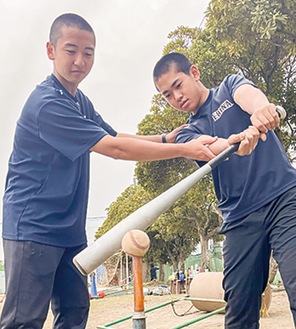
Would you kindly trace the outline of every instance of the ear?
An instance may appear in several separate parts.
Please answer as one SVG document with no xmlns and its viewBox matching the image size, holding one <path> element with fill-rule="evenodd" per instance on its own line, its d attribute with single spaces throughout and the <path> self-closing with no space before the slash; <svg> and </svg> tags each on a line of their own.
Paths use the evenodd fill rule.
<svg viewBox="0 0 296 329">
<path fill-rule="evenodd" d="M 195 79 L 193 80 L 199 81 L 200 79 L 200 72 L 196 66 L 194 65 L 193 64 L 190 68 L 190 72 L 191 76 Z"/>
<path fill-rule="evenodd" d="M 47 55 L 50 60 L 55 60 L 54 51 L 54 45 L 53 47 L 52 43 L 48 42 L 46 43 Z"/>
</svg>

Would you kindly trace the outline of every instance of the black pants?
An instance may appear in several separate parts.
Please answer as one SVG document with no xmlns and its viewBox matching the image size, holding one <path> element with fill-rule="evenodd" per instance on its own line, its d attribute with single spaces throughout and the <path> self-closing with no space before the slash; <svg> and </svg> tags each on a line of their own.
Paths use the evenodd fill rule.
<svg viewBox="0 0 296 329">
<path fill-rule="evenodd" d="M 230 329 L 255 329 L 259 328 L 259 322 L 261 302 L 261 296 L 264 290 L 268 280 L 269 270 L 269 263 L 271 250 L 276 261 L 277 261 L 283 282 L 290 301 L 290 306 L 294 320 L 294 324 L 296 324 L 296 188 L 293 188 L 257 211 L 243 219 L 232 223 L 224 224 L 220 230 L 226 237 L 223 248 L 224 264 L 224 276 L 223 285 L 225 292 L 225 299 L 227 303 L 225 319 L 225 328 Z"/>
<path fill-rule="evenodd" d="M 1 316 L 0 329 L 41 329 L 46 319 L 50 303 L 54 316 L 54 323 L 53 328 L 58 329 L 84 329 L 88 318 L 89 300 L 87 285 L 87 278 L 80 273 L 73 264 L 72 259 L 84 246 L 73 248 L 59 248 L 28 241 L 16 241 L 4 240 L 3 244 L 4 248 L 5 262 L 6 297 Z"/>
</svg>

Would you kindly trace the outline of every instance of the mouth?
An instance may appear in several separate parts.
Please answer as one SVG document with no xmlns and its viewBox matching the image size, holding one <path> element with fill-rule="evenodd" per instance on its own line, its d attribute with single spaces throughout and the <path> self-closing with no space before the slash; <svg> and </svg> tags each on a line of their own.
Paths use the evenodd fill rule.
<svg viewBox="0 0 296 329">
<path fill-rule="evenodd" d="M 85 73 L 83 71 L 79 70 L 74 70 L 73 69 L 72 74 L 78 75 L 82 75 Z"/>
<path fill-rule="evenodd" d="M 183 101 L 180 103 L 181 110 L 182 109 L 186 108 L 187 105 L 189 100 L 187 99 Z"/>
</svg>

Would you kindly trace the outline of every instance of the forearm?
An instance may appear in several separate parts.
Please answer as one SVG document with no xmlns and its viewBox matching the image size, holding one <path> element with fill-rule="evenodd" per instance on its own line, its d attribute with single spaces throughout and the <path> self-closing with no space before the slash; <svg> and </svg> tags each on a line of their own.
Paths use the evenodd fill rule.
<svg viewBox="0 0 296 329">
<path fill-rule="evenodd" d="M 250 126 L 242 132 L 238 134 L 234 134 L 230 136 L 229 137 L 228 139 L 220 138 L 215 142 L 208 146 L 212 152 L 216 155 L 217 155 L 226 149 L 231 145 L 237 143 L 239 143 L 239 147 L 236 153 L 237 154 L 241 156 L 248 155 L 256 148 L 260 134 L 258 130 L 258 129 L 253 126 Z"/>
<path fill-rule="evenodd" d="M 261 134 L 260 138 L 263 140 L 266 140 L 266 134 L 268 130 L 272 130 L 279 126 L 280 122 L 279 116 L 276 109 L 276 106 L 268 101 L 267 97 L 258 89 L 250 85 L 243 85 L 237 89 L 234 95 L 234 99 L 239 106 L 245 111 L 251 115 L 250 119 L 253 126 L 257 128 Z"/>
<path fill-rule="evenodd" d="M 222 138 L 218 138 L 217 141 L 209 145 L 208 146 L 208 147 L 213 154 L 217 155 L 229 147 L 230 145 L 227 139 Z"/>
<path fill-rule="evenodd" d="M 169 159 L 179 157 L 187 156 L 185 151 L 186 147 L 185 144 L 167 144 L 151 143 L 151 141 L 140 138 L 129 138 L 126 134 L 123 138 L 121 133 L 120 136 L 112 137 L 107 135 L 90 150 L 115 159 L 129 160 L 138 161 L 149 161 Z"/>
<path fill-rule="evenodd" d="M 181 130 L 187 126 L 187 124 L 184 124 L 180 126 L 167 133 L 158 135 L 134 135 L 122 133 L 118 133 L 116 137 L 129 138 L 143 140 L 160 143 L 174 143 L 177 135 Z"/>
<path fill-rule="evenodd" d="M 148 141 L 153 142 L 161 143 L 162 141 L 162 136 L 160 135 L 135 135 L 122 133 L 118 133 L 116 137 L 125 138 L 135 139 Z"/>
<path fill-rule="evenodd" d="M 94 145 L 90 150 L 116 159 L 142 161 L 149 161 L 171 159 L 181 157 L 203 161 L 209 161 L 216 156 L 212 153 L 208 146 L 216 141 L 218 137 L 213 137 L 205 135 L 201 136 L 197 139 L 184 143 L 177 144 L 173 143 L 155 143 L 143 140 L 130 138 L 113 137 L 109 135 L 107 135 Z"/>
</svg>

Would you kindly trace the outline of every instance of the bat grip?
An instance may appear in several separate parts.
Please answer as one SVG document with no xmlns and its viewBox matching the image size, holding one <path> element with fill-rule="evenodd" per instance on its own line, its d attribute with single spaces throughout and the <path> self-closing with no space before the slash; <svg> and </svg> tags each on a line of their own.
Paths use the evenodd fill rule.
<svg viewBox="0 0 296 329">
<path fill-rule="evenodd" d="M 208 162 L 208 165 L 213 169 L 216 167 L 226 159 L 229 157 L 238 150 L 240 143 L 241 142 L 239 142 L 229 146 L 229 147 L 222 152 L 213 159 Z M 280 106 L 276 106 L 276 111 L 279 116 L 280 119 L 285 119 L 286 115 L 286 112 L 284 108 Z"/>
<path fill-rule="evenodd" d="M 238 150 L 240 144 L 239 142 L 231 145 L 226 149 L 219 154 L 213 159 L 208 162 L 208 166 L 209 164 L 212 169 L 213 169 L 216 167 L 226 159 L 229 157 Z"/>
<path fill-rule="evenodd" d="M 276 107 L 276 111 L 280 119 L 285 119 L 286 115 L 286 110 L 281 106 L 277 105 Z"/>
</svg>

